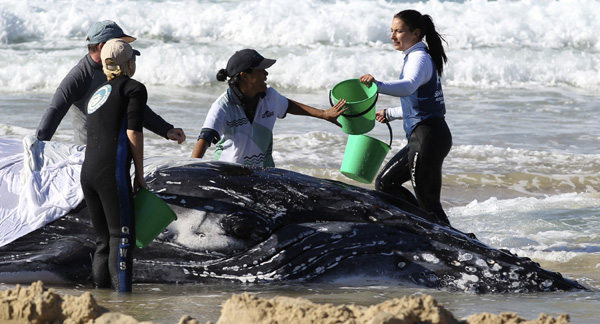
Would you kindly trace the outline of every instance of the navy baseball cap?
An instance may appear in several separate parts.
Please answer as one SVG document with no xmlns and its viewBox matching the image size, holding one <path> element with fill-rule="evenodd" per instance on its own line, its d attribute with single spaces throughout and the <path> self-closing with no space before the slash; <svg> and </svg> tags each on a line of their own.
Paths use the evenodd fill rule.
<svg viewBox="0 0 600 324">
<path fill-rule="evenodd" d="M 232 77 L 251 68 L 262 69 L 266 69 L 272 66 L 277 60 L 265 58 L 259 54 L 256 50 L 252 49 L 245 49 L 238 51 L 233 55 L 232 55 L 227 64 L 226 70 L 229 77 Z"/>
<path fill-rule="evenodd" d="M 104 20 L 106 21 L 97 22 L 92 25 L 88 30 L 86 39 L 89 44 L 94 44 L 105 43 L 109 40 L 114 38 L 118 38 L 122 39 L 128 43 L 132 42 L 136 40 L 136 38 L 125 34 L 121 28 L 113 21 L 109 20 Z"/>
</svg>

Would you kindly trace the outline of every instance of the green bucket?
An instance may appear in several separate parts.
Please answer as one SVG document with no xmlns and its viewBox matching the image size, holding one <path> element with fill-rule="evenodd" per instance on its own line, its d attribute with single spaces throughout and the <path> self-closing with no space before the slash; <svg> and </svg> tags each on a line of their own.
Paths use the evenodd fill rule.
<svg viewBox="0 0 600 324">
<path fill-rule="evenodd" d="M 375 122 L 375 104 L 378 98 L 377 86 L 373 83 L 369 88 L 358 79 L 348 79 L 335 85 L 330 92 L 330 102 L 332 106 L 341 99 L 345 99 L 347 110 L 337 118 L 342 127 L 342 131 L 348 134 L 354 135 L 358 135 L 366 133 L 373 129 Z"/>
<path fill-rule="evenodd" d="M 136 245 L 140 248 L 144 248 L 153 240 L 173 221 L 177 219 L 176 215 L 170 207 L 160 198 L 145 188 L 140 188 L 134 197 L 135 218 L 136 238 Z"/>
<path fill-rule="evenodd" d="M 387 154 L 391 148 L 392 136 L 392 131 L 389 123 L 386 123 L 388 127 L 390 135 L 390 145 L 368 135 L 349 135 L 340 172 L 349 178 L 362 183 L 370 184 L 377 174 Z"/>
</svg>

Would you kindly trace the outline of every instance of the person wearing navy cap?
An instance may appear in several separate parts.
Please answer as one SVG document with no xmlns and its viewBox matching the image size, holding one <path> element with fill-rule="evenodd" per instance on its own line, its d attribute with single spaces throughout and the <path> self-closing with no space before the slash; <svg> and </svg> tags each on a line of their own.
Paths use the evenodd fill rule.
<svg viewBox="0 0 600 324">
<path fill-rule="evenodd" d="M 202 158 L 211 143 L 217 144 L 214 159 L 251 166 L 268 167 L 274 167 L 274 162 L 272 157 L 273 145 L 273 136 L 272 132 L 276 118 L 284 118 L 287 113 L 299 115 L 305 115 L 323 119 L 342 127 L 336 119 L 348 108 L 344 108 L 346 101 L 342 99 L 334 106 L 326 110 L 317 109 L 289 99 L 277 92 L 274 88 L 267 86 L 266 81 L 269 73 L 265 70 L 274 64 L 277 60 L 265 58 L 253 49 L 243 49 L 232 55 L 227 64 L 226 68 L 218 71 L 217 80 L 223 82 L 227 80 L 229 87 L 211 106 L 191 156 L 195 158 Z"/>
<path fill-rule="evenodd" d="M 74 143 L 79 144 L 85 144 L 87 135 L 86 127 L 87 117 L 85 110 L 85 105 L 98 86 L 107 80 L 103 72 L 100 57 L 101 50 L 105 43 L 112 39 L 119 38 L 128 43 L 133 42 L 136 38 L 126 34 L 114 21 L 104 20 L 93 24 L 88 30 L 86 38 L 88 49 L 88 53 L 69 72 L 62 81 L 53 96 L 50 105 L 45 112 L 36 131 L 36 139 L 43 141 L 51 140 L 63 118 L 71 108 L 74 132 Z M 185 140 L 185 134 L 181 128 L 175 128 L 148 107 L 146 109 L 144 127 L 157 134 L 168 139 L 176 141 L 180 144 Z"/>
</svg>

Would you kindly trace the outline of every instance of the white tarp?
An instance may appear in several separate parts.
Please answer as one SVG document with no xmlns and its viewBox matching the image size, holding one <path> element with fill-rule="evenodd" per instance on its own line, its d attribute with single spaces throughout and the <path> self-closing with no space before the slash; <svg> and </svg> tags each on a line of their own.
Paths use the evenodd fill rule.
<svg viewBox="0 0 600 324">
<path fill-rule="evenodd" d="M 65 215 L 83 201 L 83 195 L 80 184 L 80 172 L 84 157 L 85 146 L 75 145 L 57 142 L 44 142 L 38 141 L 32 136 L 27 136 L 22 140 L 7 138 L 0 138 L 0 245 L 3 246 Z"/>
</svg>

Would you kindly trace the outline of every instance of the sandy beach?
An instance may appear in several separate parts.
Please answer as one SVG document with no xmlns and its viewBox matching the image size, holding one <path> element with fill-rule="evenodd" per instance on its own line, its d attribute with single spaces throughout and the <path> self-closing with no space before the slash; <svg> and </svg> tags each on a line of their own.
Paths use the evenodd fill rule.
<svg viewBox="0 0 600 324">
<path fill-rule="evenodd" d="M 536 319 L 526 319 L 515 313 L 503 313 L 499 314 L 485 313 L 473 314 L 464 319 L 457 318 L 433 297 L 428 295 L 418 296 L 405 296 L 400 299 L 394 298 L 369 307 L 346 304 L 335 305 L 330 303 L 318 304 L 304 298 L 294 298 L 279 296 L 269 299 L 261 298 L 248 294 L 235 294 L 222 305 L 221 315 L 216 324 L 308 323 L 391 324 L 415 324 L 419 323 L 448 324 L 462 323 L 469 324 L 507 324 L 511 323 L 534 324 L 563 324 L 570 323 L 569 314 L 562 314 L 555 318 L 542 314 Z M 76 324 L 134 324 L 138 323 L 149 324 L 154 322 L 140 322 L 128 315 L 114 312 L 98 304 L 90 292 L 84 292 L 81 296 L 61 295 L 51 288 L 45 288 L 42 281 L 37 281 L 28 286 L 18 285 L 14 288 L 0 292 L 0 322 L 8 324 L 32 324 L 53 323 Z M 201 323 L 191 316 L 182 314 L 178 324 L 196 324 Z"/>
</svg>

